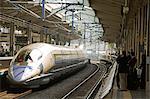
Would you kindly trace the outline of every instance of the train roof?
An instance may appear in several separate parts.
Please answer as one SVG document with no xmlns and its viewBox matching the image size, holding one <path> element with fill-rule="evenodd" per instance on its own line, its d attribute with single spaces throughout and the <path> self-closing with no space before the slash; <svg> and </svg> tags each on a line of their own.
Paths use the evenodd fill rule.
<svg viewBox="0 0 150 99">
<path fill-rule="evenodd" d="M 21 51 L 27 49 L 36 49 L 37 47 L 37 49 L 41 48 L 39 49 L 44 48 L 42 49 L 50 48 L 50 50 L 60 50 L 58 49 L 63 50 L 82 50 L 80 48 L 72 47 L 65 46 L 55 45 L 44 43 L 34 43 L 30 44 L 26 46 L 19 50 Z"/>
</svg>

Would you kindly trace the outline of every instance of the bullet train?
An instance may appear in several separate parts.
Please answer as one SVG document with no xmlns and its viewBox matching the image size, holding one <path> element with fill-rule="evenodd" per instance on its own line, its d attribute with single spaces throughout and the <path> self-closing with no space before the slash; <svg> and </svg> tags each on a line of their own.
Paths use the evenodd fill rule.
<svg viewBox="0 0 150 99">
<path fill-rule="evenodd" d="M 10 65 L 8 72 L 8 76 L 7 76 L 10 82 L 16 85 L 22 85 L 30 87 L 36 87 L 47 83 L 50 81 L 50 77 L 56 73 L 57 73 L 60 71 L 66 71 L 70 69 L 71 70 L 70 68 L 79 68 L 85 66 L 86 63 L 88 62 L 83 51 L 81 49 L 77 48 L 73 48 L 65 47 L 54 45 L 43 43 L 34 43 L 29 45 L 28 45 L 20 49 L 14 57 L 11 62 Z M 73 65 L 76 64 L 78 65 Z"/>
</svg>

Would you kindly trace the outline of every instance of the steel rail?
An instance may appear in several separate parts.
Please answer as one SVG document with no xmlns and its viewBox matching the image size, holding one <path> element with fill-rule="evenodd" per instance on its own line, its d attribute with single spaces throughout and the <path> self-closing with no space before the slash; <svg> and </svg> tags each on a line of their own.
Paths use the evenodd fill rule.
<svg viewBox="0 0 150 99">
<path fill-rule="evenodd" d="M 84 80 L 75 87 L 65 95 L 60 99 L 65 99 L 67 97 L 77 89 L 91 78 L 99 71 L 100 67 L 96 65 L 97 67 L 98 68 L 94 71 L 96 72 L 94 72 Z"/>
<path fill-rule="evenodd" d="M 95 83 L 87 95 L 85 99 L 91 99 L 92 95 L 96 89 L 97 89 L 99 84 L 100 84 L 102 80 L 105 76 L 106 72 L 106 67 L 105 67 L 102 75 L 99 79 L 97 83 Z M 105 66 L 105 65 L 104 64 L 104 66 Z"/>
</svg>

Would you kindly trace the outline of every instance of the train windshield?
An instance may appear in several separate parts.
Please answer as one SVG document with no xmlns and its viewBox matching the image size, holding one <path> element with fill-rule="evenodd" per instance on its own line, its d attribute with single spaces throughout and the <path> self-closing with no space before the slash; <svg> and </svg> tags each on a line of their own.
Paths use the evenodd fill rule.
<svg viewBox="0 0 150 99">
<path fill-rule="evenodd" d="M 42 52 L 41 54 L 40 50 L 36 49 L 31 50 L 27 49 L 29 50 L 24 50 L 20 52 L 16 58 L 13 63 L 13 65 L 20 66 L 27 66 L 28 64 L 28 66 L 32 64 L 33 63 L 37 63 L 39 59 L 40 60 L 42 57 Z"/>
</svg>

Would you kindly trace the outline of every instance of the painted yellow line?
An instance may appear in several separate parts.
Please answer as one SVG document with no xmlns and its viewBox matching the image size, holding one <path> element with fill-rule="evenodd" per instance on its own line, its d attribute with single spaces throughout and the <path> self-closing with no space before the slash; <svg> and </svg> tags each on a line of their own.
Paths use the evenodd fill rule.
<svg viewBox="0 0 150 99">
<path fill-rule="evenodd" d="M 123 99 L 132 99 L 132 97 L 130 91 L 124 91 L 123 94 Z"/>
</svg>

